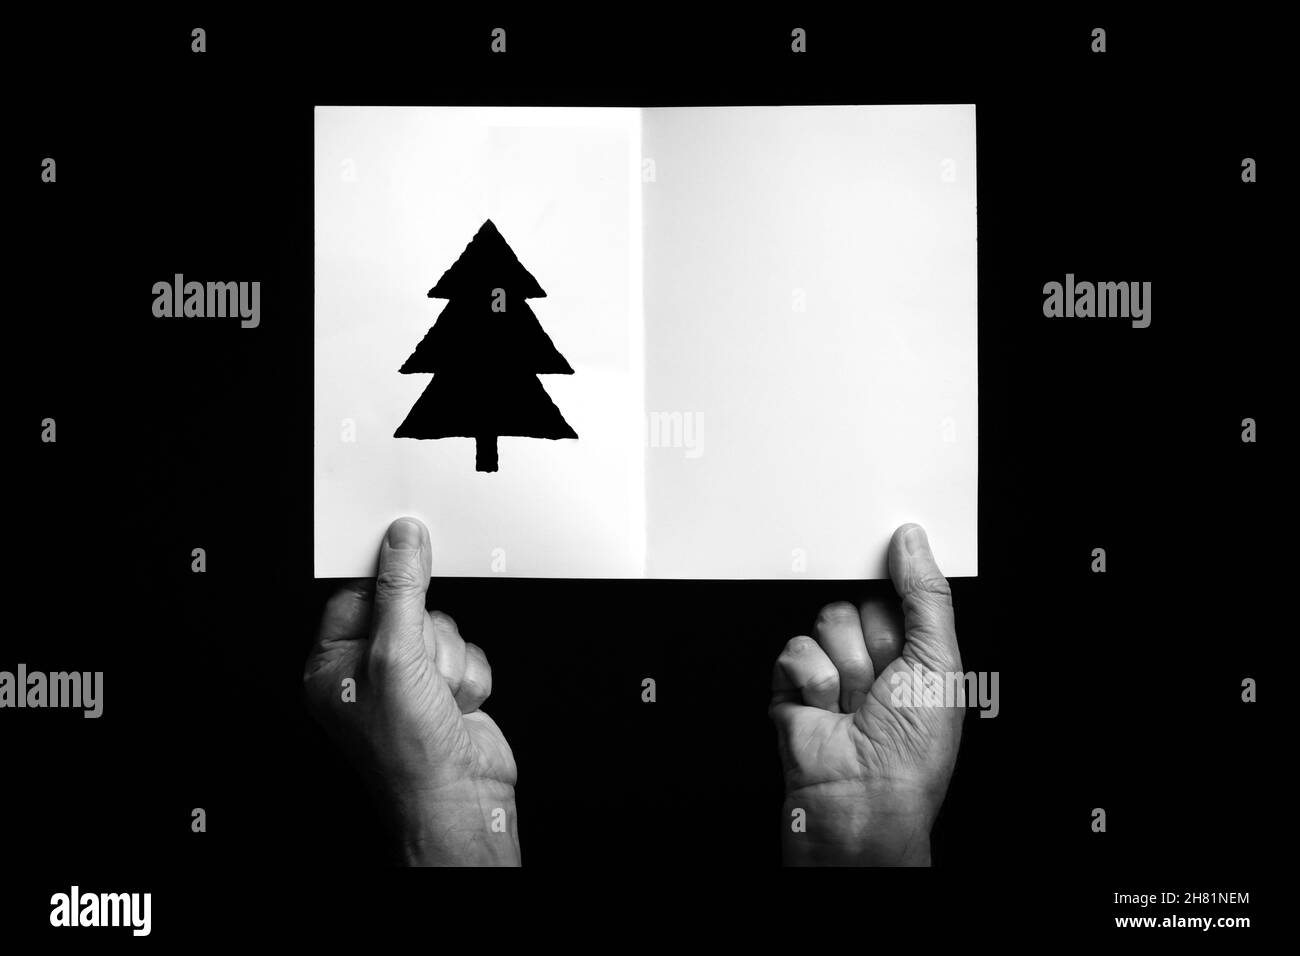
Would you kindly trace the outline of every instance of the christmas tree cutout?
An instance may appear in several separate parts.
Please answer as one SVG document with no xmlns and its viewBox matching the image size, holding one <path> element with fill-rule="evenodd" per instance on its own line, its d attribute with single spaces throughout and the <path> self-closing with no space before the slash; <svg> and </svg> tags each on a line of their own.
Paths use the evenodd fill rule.
<svg viewBox="0 0 1300 956">
<path fill-rule="evenodd" d="M 443 275 L 427 296 L 450 300 L 433 325 L 399 370 L 402 374 L 433 373 L 434 378 L 393 435 L 397 438 L 434 439 L 465 436 L 476 440 L 476 471 L 498 471 L 498 436 L 515 436 L 550 439 L 578 438 L 536 377 L 540 374 L 573 374 L 573 370 L 556 348 L 525 300 L 547 295 L 524 267 L 491 221 L 487 219 L 454 264 Z"/>
</svg>

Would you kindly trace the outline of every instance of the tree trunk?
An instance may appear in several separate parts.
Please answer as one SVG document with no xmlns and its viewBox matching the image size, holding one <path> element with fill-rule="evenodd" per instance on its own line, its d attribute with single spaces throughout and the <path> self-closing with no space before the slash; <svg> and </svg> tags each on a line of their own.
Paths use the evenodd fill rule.
<svg viewBox="0 0 1300 956">
<path fill-rule="evenodd" d="M 497 436 L 484 436 L 476 438 L 476 470 L 482 472 L 496 472 L 498 469 Z"/>
</svg>

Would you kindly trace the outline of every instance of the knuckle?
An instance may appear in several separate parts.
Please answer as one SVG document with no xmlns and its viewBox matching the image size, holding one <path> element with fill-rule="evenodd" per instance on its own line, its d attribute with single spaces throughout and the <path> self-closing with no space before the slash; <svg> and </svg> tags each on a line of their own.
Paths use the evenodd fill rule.
<svg viewBox="0 0 1300 956">
<path fill-rule="evenodd" d="M 454 619 L 449 615 L 444 612 L 437 610 L 433 610 L 428 613 L 435 629 L 447 632 L 458 633 L 458 628 Z"/>
<path fill-rule="evenodd" d="M 459 690 L 459 696 L 478 703 L 483 703 L 491 694 L 491 683 L 490 676 L 476 675 L 467 675 L 462 679 Z"/>
<path fill-rule="evenodd" d="M 834 627 L 840 625 L 858 623 L 859 615 L 857 607 L 846 601 L 838 601 L 826 605 L 820 610 L 817 620 L 818 627 Z"/>
<path fill-rule="evenodd" d="M 873 666 L 868 656 L 860 656 L 847 657 L 837 662 L 838 669 L 846 676 L 857 678 L 871 676 L 874 672 Z"/>
<path fill-rule="evenodd" d="M 919 598 L 926 599 L 938 604 L 944 605 L 951 604 L 952 593 L 950 584 L 944 576 L 936 571 L 919 573 L 913 577 L 910 589 L 911 593 Z"/>
<path fill-rule="evenodd" d="M 836 689 L 839 683 L 838 676 L 833 670 L 829 672 L 820 672 L 809 675 L 802 689 L 814 691 L 830 691 Z"/>
<path fill-rule="evenodd" d="M 804 635 L 789 638 L 776 662 L 790 666 L 794 666 L 802 658 L 813 652 L 817 645 L 816 641 Z"/>
<path fill-rule="evenodd" d="M 375 583 L 376 596 L 405 595 L 420 588 L 422 583 L 416 568 L 412 564 L 395 563 L 379 571 Z"/>
<path fill-rule="evenodd" d="M 784 649 L 782 656 L 789 657 L 798 657 L 809 653 L 816 649 L 818 645 L 811 637 L 805 635 L 801 635 L 792 638 L 788 641 Z"/>
</svg>

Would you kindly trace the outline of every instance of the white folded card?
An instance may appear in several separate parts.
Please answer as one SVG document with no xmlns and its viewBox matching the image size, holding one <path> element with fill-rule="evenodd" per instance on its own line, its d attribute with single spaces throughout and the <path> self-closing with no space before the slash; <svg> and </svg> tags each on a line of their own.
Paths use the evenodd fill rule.
<svg viewBox="0 0 1300 956">
<path fill-rule="evenodd" d="M 320 108 L 315 116 L 315 572 L 320 578 L 373 575 L 379 541 L 392 518 L 413 514 L 430 526 L 437 575 L 626 578 L 872 578 L 885 576 L 885 545 L 898 524 L 923 523 L 946 575 L 977 574 L 977 369 L 975 111 L 974 106 L 646 108 Z"/>
</svg>

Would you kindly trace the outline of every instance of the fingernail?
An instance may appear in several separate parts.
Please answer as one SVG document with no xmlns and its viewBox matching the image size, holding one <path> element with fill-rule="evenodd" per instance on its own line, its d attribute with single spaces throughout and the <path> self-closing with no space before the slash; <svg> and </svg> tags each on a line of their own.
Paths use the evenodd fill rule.
<svg viewBox="0 0 1300 956">
<path fill-rule="evenodd" d="M 393 522 L 390 526 L 387 533 L 387 545 L 394 550 L 417 550 L 421 544 L 421 529 L 418 523 L 408 518 L 402 518 Z"/>
<path fill-rule="evenodd" d="M 924 529 L 918 525 L 913 525 L 906 534 L 904 541 L 907 553 L 910 555 L 922 552 L 928 548 L 928 541 Z"/>
</svg>

